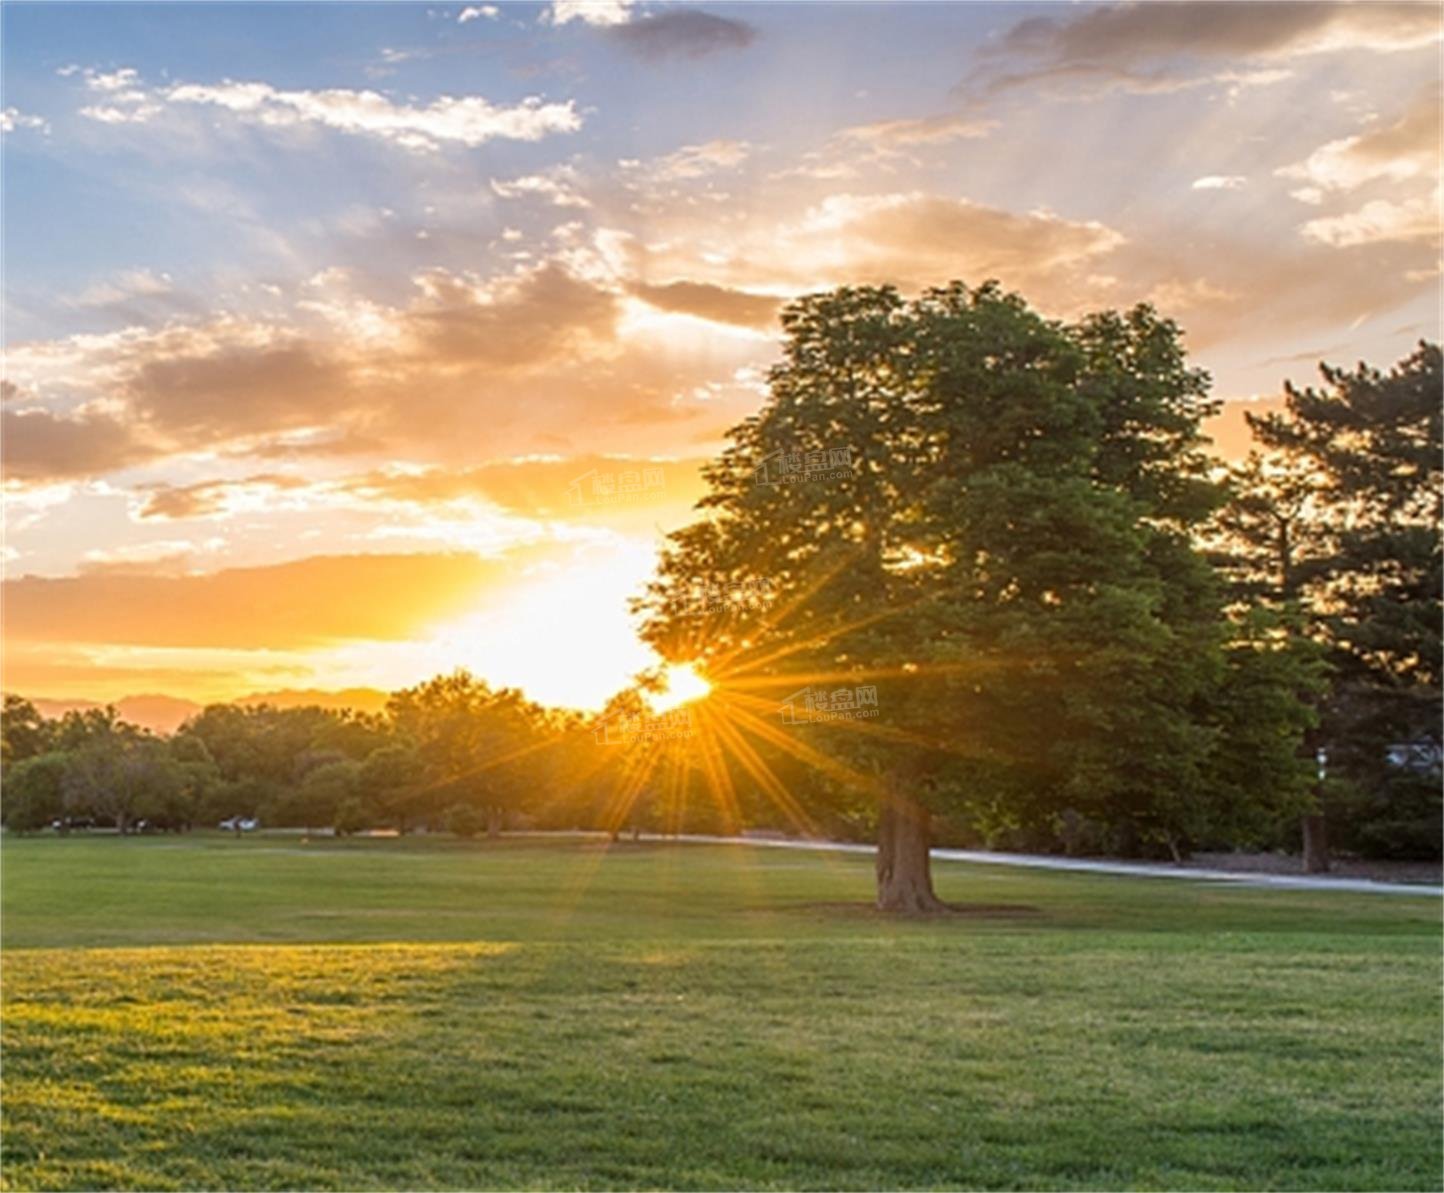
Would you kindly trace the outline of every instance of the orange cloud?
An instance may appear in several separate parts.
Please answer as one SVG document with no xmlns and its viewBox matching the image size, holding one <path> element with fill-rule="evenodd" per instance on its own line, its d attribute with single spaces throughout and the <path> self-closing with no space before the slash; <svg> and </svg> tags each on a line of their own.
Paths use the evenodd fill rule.
<svg viewBox="0 0 1444 1193">
<path fill-rule="evenodd" d="M 62 578 L 23 577 L 4 581 L 3 621 L 6 644 L 85 643 L 150 647 L 273 650 L 312 649 L 350 640 L 402 641 L 416 636 L 428 625 L 470 611 L 489 590 L 504 586 L 527 550 L 503 559 L 485 559 L 469 554 L 433 554 L 320 556 L 262 567 L 228 569 L 199 576 L 89 574 Z"/>
</svg>

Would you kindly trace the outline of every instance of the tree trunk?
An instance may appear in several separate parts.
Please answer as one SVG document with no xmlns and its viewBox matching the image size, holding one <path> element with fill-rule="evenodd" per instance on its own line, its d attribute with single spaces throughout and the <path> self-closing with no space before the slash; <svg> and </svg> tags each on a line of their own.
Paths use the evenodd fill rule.
<svg viewBox="0 0 1444 1193">
<path fill-rule="evenodd" d="M 503 808 L 493 805 L 487 808 L 487 835 L 489 839 L 499 839 L 502 830 L 503 820 Z"/>
<path fill-rule="evenodd" d="M 1303 816 L 1302 821 L 1304 870 L 1308 873 L 1327 873 L 1330 869 L 1326 832 L 1325 816 L 1317 813 Z"/>
<path fill-rule="evenodd" d="M 935 913 L 946 908 L 933 891 L 930 864 L 930 812 L 915 800 L 893 787 L 884 799 L 880 816 L 876 868 L 878 910 L 915 914 Z"/>
</svg>

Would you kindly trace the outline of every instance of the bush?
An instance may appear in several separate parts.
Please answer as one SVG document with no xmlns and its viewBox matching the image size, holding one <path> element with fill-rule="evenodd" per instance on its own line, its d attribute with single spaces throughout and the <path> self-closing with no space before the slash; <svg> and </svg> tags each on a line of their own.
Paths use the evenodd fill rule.
<svg viewBox="0 0 1444 1193">
<path fill-rule="evenodd" d="M 460 803 L 450 807 L 445 816 L 445 824 L 448 831 L 461 838 L 471 838 L 481 831 L 485 824 L 484 816 L 472 806 Z"/>
<path fill-rule="evenodd" d="M 1395 771 L 1371 790 L 1345 783 L 1338 784 L 1325 800 L 1330 847 L 1368 857 L 1393 860 L 1438 860 L 1441 855 L 1441 839 L 1444 835 L 1444 809 L 1438 777 Z"/>
</svg>

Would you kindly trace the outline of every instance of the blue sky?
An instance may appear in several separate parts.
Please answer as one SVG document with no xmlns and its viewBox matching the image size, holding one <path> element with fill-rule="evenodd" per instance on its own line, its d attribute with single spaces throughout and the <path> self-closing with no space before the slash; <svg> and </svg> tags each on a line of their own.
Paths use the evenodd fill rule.
<svg viewBox="0 0 1444 1193">
<path fill-rule="evenodd" d="M 780 302 L 811 289 L 858 282 L 921 286 L 996 277 L 1057 318 L 1148 300 L 1178 320 L 1229 411 L 1216 426 L 1224 451 L 1238 451 L 1239 413 L 1275 399 L 1284 380 L 1310 381 L 1318 360 L 1392 362 L 1439 328 L 1439 8 L 1405 4 L 702 4 L 563 0 L 512 4 L 5 4 L 3 22 L 6 558 L 11 679 L 42 695 L 155 688 L 218 695 L 274 683 L 405 682 L 457 647 L 455 623 L 326 628 L 324 614 L 304 639 L 207 640 L 201 620 L 183 635 L 94 613 L 146 584 L 179 609 L 215 577 L 234 585 L 288 583 L 309 559 L 460 553 L 528 561 L 470 594 L 464 661 L 494 665 L 531 606 L 558 610 L 616 648 L 586 679 L 535 679 L 590 698 L 643 657 L 626 627 L 625 596 L 646 575 L 659 533 L 686 520 L 699 464 L 762 399 Z M 644 508 L 577 512 L 559 503 L 567 482 L 602 458 L 668 461 L 673 481 Z M 82 625 L 51 617 L 61 590 L 92 612 Z"/>
</svg>

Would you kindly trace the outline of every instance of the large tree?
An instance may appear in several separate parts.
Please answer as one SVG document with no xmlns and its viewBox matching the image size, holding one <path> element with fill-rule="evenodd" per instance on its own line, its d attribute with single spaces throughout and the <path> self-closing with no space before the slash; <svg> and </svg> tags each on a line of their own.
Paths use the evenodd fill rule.
<svg viewBox="0 0 1444 1193">
<path fill-rule="evenodd" d="M 783 312 L 786 343 L 764 410 L 732 431 L 732 443 L 709 472 L 702 520 L 672 536 L 644 605 L 646 637 L 670 660 L 701 659 L 718 689 L 699 714 L 761 784 L 764 750 L 808 759 L 826 776 L 826 790 L 861 796 L 877 810 L 879 907 L 910 912 L 937 909 L 927 857 L 933 814 L 965 810 L 975 822 L 1010 827 L 1055 820 L 1066 812 L 1108 821 L 1147 843 L 1183 849 L 1220 763 L 1220 690 L 1228 678 L 1230 629 L 1213 572 L 1190 538 L 1220 499 L 1197 427 L 1211 407 L 1203 374 L 1187 365 L 1176 326 L 1144 307 L 1067 324 L 1045 319 L 992 284 L 974 290 L 956 283 L 907 303 L 891 287 L 843 289 L 802 299 Z M 807 717 L 784 732 L 778 705 L 800 689 L 849 690 L 877 688 L 876 718 Z M 694 594 L 762 584 L 771 597 L 760 610 L 744 604 L 699 613 Z M 1287 726 L 1268 745 L 1287 771 L 1294 743 Z M 1252 790 L 1253 799 L 1294 798 L 1291 784 L 1279 793 Z"/>
</svg>

